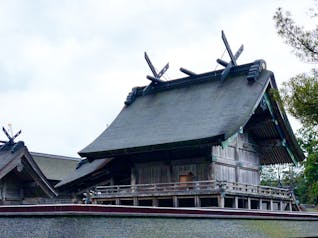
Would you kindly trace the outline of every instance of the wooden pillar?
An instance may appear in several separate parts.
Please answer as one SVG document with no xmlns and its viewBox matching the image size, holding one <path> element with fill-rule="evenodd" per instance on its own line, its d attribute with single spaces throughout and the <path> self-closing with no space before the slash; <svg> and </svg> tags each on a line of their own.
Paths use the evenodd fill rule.
<svg viewBox="0 0 318 238">
<path fill-rule="evenodd" d="M 235 196 L 235 208 L 238 209 L 238 196 Z"/>
<path fill-rule="evenodd" d="M 116 183 L 114 183 L 114 178 L 112 177 L 109 182 L 110 182 L 110 186 L 112 186 Z"/>
<path fill-rule="evenodd" d="M 158 199 L 157 198 L 153 198 L 152 201 L 153 208 L 154 207 L 158 207 L 159 205 Z"/>
<path fill-rule="evenodd" d="M 201 204 L 199 196 L 194 196 L 194 201 L 195 207 L 201 207 Z"/>
<path fill-rule="evenodd" d="M 262 210 L 263 210 L 263 201 L 261 197 L 259 200 L 259 209 Z"/>
<path fill-rule="evenodd" d="M 224 194 L 223 196 L 222 194 L 218 196 L 218 204 L 220 208 L 224 208 L 225 204 Z"/>
<path fill-rule="evenodd" d="M 120 200 L 121 199 L 117 198 L 115 200 L 115 205 L 120 205 Z"/>
<path fill-rule="evenodd" d="M 2 195 L 3 191 L 2 192 L 3 188 L 3 184 L 1 178 L 0 181 L 0 205 L 3 197 Z"/>
<path fill-rule="evenodd" d="M 173 207 L 178 207 L 178 197 L 177 196 L 173 196 Z"/>
<path fill-rule="evenodd" d="M 133 199 L 133 206 L 138 206 L 138 199 L 139 198 L 135 197 Z"/>
<path fill-rule="evenodd" d="M 215 175 L 215 163 L 213 160 L 209 165 L 209 169 L 208 180 L 216 180 Z"/>
<path fill-rule="evenodd" d="M 171 161 L 169 161 L 169 164 L 167 166 L 167 179 L 168 183 L 174 182 L 172 180 L 172 168 Z"/>
<path fill-rule="evenodd" d="M 251 210 L 251 199 L 249 196 L 247 199 L 247 206 L 248 210 Z"/>
<path fill-rule="evenodd" d="M 239 150 L 239 144 L 237 138 L 236 140 L 235 155 L 235 162 L 236 160 L 235 168 L 235 182 L 237 183 L 241 182 L 239 181 L 240 165 Z"/>
<path fill-rule="evenodd" d="M 131 185 L 136 185 L 137 180 L 136 182 L 137 179 L 136 178 L 136 170 L 133 166 L 131 169 Z"/>
<path fill-rule="evenodd" d="M 7 184 L 4 180 L 3 188 L 3 192 L 2 197 L 3 197 L 3 201 L 6 201 L 6 192 L 7 188 Z"/>
<path fill-rule="evenodd" d="M 134 185 L 136 185 L 137 180 L 136 175 L 136 170 L 133 166 L 131 169 L 131 183 L 132 187 L 131 188 L 131 192 L 135 192 L 136 189 Z"/>
<path fill-rule="evenodd" d="M 283 211 L 283 201 L 281 200 L 279 204 L 279 210 L 282 211 Z"/>
<path fill-rule="evenodd" d="M 290 201 L 289 204 L 289 211 L 292 211 L 292 201 Z"/>
<path fill-rule="evenodd" d="M 273 208 L 273 201 L 274 200 L 270 199 L 270 211 L 271 211 L 275 210 Z"/>
<path fill-rule="evenodd" d="M 208 178 L 210 180 L 216 180 L 215 168 L 215 164 L 216 158 L 213 154 L 213 151 L 214 149 L 212 145 L 211 152 L 211 156 L 210 161 L 211 161 L 209 165 L 209 169 L 208 173 L 209 171 Z"/>
</svg>

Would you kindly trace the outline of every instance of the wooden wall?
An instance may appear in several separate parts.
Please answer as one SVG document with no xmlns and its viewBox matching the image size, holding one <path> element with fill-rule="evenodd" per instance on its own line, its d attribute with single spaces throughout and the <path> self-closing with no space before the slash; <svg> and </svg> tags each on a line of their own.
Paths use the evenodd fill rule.
<svg viewBox="0 0 318 238">
<path fill-rule="evenodd" d="M 260 176 L 259 172 L 260 164 L 260 157 L 256 147 L 247 134 L 238 134 L 227 146 L 223 148 L 220 146 L 213 146 L 212 151 L 212 158 L 203 158 L 203 157 L 187 159 L 174 159 L 172 158 L 168 161 L 143 162 L 135 163 L 131 171 L 131 184 L 146 184 L 157 183 L 180 182 L 180 177 L 191 174 L 193 181 L 212 180 L 235 182 L 258 185 L 260 181 Z"/>
<path fill-rule="evenodd" d="M 258 185 L 260 181 L 260 176 L 259 172 L 260 164 L 260 157 L 258 152 L 257 154 L 257 149 L 247 134 L 238 134 L 232 141 L 229 145 L 224 148 L 220 146 L 214 146 L 212 149 L 211 177 L 216 180 L 232 182 L 235 182 Z"/>
<path fill-rule="evenodd" d="M 162 183 L 175 182 L 179 182 L 180 176 L 185 175 L 192 174 L 193 181 L 202 180 L 208 180 L 208 170 L 209 164 L 207 158 L 195 158 L 191 159 L 183 159 L 167 161 L 136 163 L 134 171 L 136 178 L 136 184 Z"/>
<path fill-rule="evenodd" d="M 3 183 L 1 179 L 0 180 L 0 204 L 2 204 L 3 196 Z"/>
<path fill-rule="evenodd" d="M 23 191 L 21 183 L 10 176 L 6 176 L 5 178 L 0 181 L 0 200 L 1 200 L 3 204 L 18 204 L 22 202 L 23 198 Z"/>
<path fill-rule="evenodd" d="M 135 165 L 136 181 L 137 184 L 142 184 L 161 183 L 165 183 L 169 182 L 170 178 L 169 177 L 169 167 L 168 165 L 163 163 L 164 162 L 151 162 L 149 163 L 139 163 Z"/>
</svg>

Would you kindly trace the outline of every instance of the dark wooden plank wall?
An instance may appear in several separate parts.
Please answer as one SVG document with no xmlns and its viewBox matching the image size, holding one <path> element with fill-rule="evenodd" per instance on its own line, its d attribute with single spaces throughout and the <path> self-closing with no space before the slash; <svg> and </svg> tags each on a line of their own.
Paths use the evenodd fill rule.
<svg viewBox="0 0 318 238">
<path fill-rule="evenodd" d="M 3 200 L 3 185 L 4 185 L 1 179 L 0 180 L 0 203 L 1 205 L 1 201 Z"/>
<path fill-rule="evenodd" d="M 9 178 L 6 179 L 1 181 L 0 184 L 0 200 L 3 201 L 4 201 L 5 199 L 6 203 L 10 203 L 10 201 L 14 201 L 21 202 L 23 199 L 23 192 L 22 185 L 18 182 L 20 181 L 16 181 L 9 177 Z"/>
<path fill-rule="evenodd" d="M 215 146 L 212 149 L 212 163 L 211 159 L 203 158 L 179 159 L 177 160 L 135 163 L 133 172 L 136 179 L 137 180 L 131 183 L 143 184 L 158 183 L 179 182 L 180 176 L 191 174 L 193 175 L 193 181 L 212 180 L 235 182 L 258 185 L 260 181 L 260 176 L 259 172 L 260 164 L 260 157 L 255 146 L 247 134 L 238 134 L 229 144 L 227 147 Z"/>
<path fill-rule="evenodd" d="M 172 166 L 172 181 L 170 182 L 179 182 L 180 176 L 184 175 L 188 175 L 191 173 L 193 177 L 192 176 L 193 181 L 197 181 L 208 180 L 208 169 L 209 165 L 208 161 L 204 158 L 192 158 L 194 159 L 176 160 L 171 162 Z"/>
<path fill-rule="evenodd" d="M 136 175 L 137 179 L 136 183 L 139 184 L 163 183 L 165 183 L 169 182 L 169 166 L 163 163 L 143 163 L 141 164 L 136 164 Z"/>
<path fill-rule="evenodd" d="M 194 158 L 190 159 L 173 160 L 169 162 L 159 161 L 161 162 L 137 163 L 135 164 L 136 178 L 137 176 L 136 184 L 162 183 L 175 182 L 179 182 L 180 175 L 188 175 L 190 172 L 193 176 L 193 181 L 200 180 L 208 180 L 208 170 L 209 164 L 206 158 Z"/>
</svg>

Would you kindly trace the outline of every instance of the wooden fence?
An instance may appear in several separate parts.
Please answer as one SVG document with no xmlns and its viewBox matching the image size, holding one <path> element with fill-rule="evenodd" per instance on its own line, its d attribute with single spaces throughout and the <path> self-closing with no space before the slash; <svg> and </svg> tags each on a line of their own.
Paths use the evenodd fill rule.
<svg viewBox="0 0 318 238">
<path fill-rule="evenodd" d="M 222 193 L 236 195 L 242 195 L 266 197 L 271 197 L 285 199 L 290 199 L 292 195 L 291 191 L 288 189 L 264 186 L 243 184 L 239 183 L 222 181 L 215 181 L 210 181 L 179 182 L 169 183 L 146 184 L 128 185 L 102 186 L 96 186 L 92 191 L 92 198 L 98 199 L 99 198 L 125 197 L 148 196 L 181 195 L 192 195 L 215 194 Z"/>
</svg>

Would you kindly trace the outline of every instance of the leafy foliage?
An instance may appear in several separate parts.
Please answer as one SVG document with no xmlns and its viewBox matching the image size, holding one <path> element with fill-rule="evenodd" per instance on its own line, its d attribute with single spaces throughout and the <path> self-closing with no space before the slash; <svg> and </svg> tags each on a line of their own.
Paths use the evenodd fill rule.
<svg viewBox="0 0 318 238">
<path fill-rule="evenodd" d="M 307 158 L 304 164 L 304 171 L 295 177 L 295 193 L 303 203 L 310 202 L 318 204 L 318 117 L 318 69 L 312 69 L 311 73 L 305 73 L 299 74 L 284 83 L 281 92 L 282 99 L 281 101 L 290 113 L 295 117 L 300 120 L 303 126 L 298 133 L 299 137 L 299 142 Z M 312 63 L 318 63 L 318 26 L 311 30 L 305 30 L 304 27 L 297 25 L 293 19 L 290 12 L 285 12 L 279 7 L 273 16 L 278 35 L 282 37 L 287 44 L 291 46 L 295 55 L 305 62 Z M 310 10 L 311 17 L 318 17 L 318 1 L 316 1 L 315 8 Z"/>
<path fill-rule="evenodd" d="M 304 169 L 305 182 L 308 189 L 307 192 L 307 198 L 308 202 L 318 204 L 318 135 L 317 128 L 305 127 L 304 127 L 298 131 L 299 135 L 301 135 L 299 141 L 300 144 L 302 148 L 305 152 L 307 156 L 307 158 L 305 162 L 305 171 Z"/>
<path fill-rule="evenodd" d="M 301 59 L 307 62 L 318 62 L 318 25 L 312 30 L 304 30 L 304 27 L 297 25 L 292 18 L 291 13 L 287 11 L 287 12 L 283 13 L 282 8 L 278 8 L 274 15 L 274 19 L 276 26 L 277 32 L 285 41 L 288 45 L 292 46 L 295 54 Z M 311 16 L 316 17 L 315 12 Z"/>
<path fill-rule="evenodd" d="M 318 70 L 313 69 L 310 74 L 306 73 L 299 74 L 292 78 L 287 82 L 283 83 L 283 88 L 281 92 L 283 100 L 287 109 L 294 117 L 298 119 L 306 126 L 312 126 L 318 124 Z"/>
</svg>

